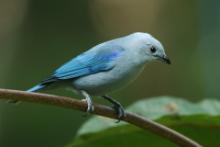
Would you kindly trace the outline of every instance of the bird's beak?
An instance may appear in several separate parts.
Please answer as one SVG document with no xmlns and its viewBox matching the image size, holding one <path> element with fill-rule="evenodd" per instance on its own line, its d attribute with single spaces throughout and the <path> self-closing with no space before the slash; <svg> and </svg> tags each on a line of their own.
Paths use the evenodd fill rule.
<svg viewBox="0 0 220 147">
<path fill-rule="evenodd" d="M 171 62 L 169 58 L 165 55 L 164 56 L 160 57 L 162 56 L 157 56 L 157 59 L 167 64 L 171 64 Z"/>
</svg>

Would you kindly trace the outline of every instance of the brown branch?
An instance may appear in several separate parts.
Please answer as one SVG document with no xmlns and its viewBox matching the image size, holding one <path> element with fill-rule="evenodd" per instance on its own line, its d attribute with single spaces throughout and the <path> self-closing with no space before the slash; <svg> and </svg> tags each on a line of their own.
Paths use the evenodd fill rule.
<svg viewBox="0 0 220 147">
<path fill-rule="evenodd" d="M 0 89 L 0 99 L 6 99 L 23 101 L 30 102 L 54 105 L 61 107 L 74 109 L 82 111 L 86 111 L 87 104 L 85 102 L 71 98 L 60 96 L 36 93 L 30 93 L 16 90 Z M 201 145 L 196 142 L 177 132 L 153 121 L 142 117 L 132 113 L 126 113 L 126 117 L 122 118 L 122 120 L 134 125 L 145 130 L 150 131 L 162 137 L 163 137 L 180 146 L 189 147 L 201 147 Z M 111 118 L 117 118 L 117 116 L 114 111 L 114 110 L 108 107 L 101 105 L 94 104 L 95 108 L 93 113 L 99 115 Z"/>
</svg>

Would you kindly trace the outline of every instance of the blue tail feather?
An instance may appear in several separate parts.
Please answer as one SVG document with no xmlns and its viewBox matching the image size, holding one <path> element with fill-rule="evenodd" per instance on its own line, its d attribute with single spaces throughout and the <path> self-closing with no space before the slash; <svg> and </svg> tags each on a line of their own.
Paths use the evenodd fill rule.
<svg viewBox="0 0 220 147">
<path fill-rule="evenodd" d="M 26 91 L 29 92 L 34 92 L 42 89 L 46 86 L 44 85 L 41 84 L 37 85 L 33 87 Z"/>
</svg>

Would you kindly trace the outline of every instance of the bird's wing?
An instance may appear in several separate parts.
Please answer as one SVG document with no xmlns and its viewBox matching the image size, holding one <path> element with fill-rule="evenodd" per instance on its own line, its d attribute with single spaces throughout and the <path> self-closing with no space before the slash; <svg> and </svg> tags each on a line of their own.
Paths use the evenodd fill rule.
<svg viewBox="0 0 220 147">
<path fill-rule="evenodd" d="M 106 45 L 97 50 L 90 50 L 74 58 L 56 70 L 54 74 L 49 78 L 42 82 L 45 83 L 49 83 L 58 80 L 65 80 L 69 79 L 76 78 L 104 71 L 107 71 L 113 68 L 114 68 L 115 64 L 114 59 L 115 59 L 122 55 L 122 54 L 124 50 L 122 47 L 114 45 Z"/>
</svg>

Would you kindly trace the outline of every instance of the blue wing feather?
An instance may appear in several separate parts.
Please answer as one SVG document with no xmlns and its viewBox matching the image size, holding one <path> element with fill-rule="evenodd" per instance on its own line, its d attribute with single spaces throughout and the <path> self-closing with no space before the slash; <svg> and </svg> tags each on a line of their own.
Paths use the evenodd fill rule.
<svg viewBox="0 0 220 147">
<path fill-rule="evenodd" d="M 124 50 L 122 47 L 114 45 L 105 45 L 107 46 L 103 46 L 99 49 L 95 50 L 90 50 L 78 56 L 57 69 L 52 77 L 55 77 L 56 79 L 63 80 L 80 77 L 87 75 L 92 74 L 103 71 L 106 71 L 112 69 L 114 66 L 114 59 L 119 57 L 122 53 Z"/>
</svg>

